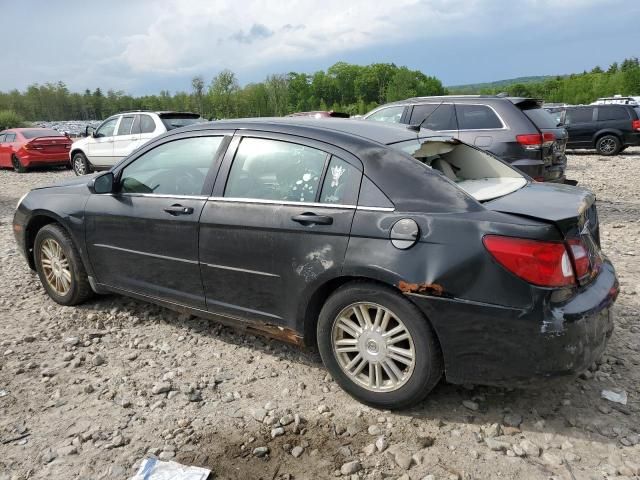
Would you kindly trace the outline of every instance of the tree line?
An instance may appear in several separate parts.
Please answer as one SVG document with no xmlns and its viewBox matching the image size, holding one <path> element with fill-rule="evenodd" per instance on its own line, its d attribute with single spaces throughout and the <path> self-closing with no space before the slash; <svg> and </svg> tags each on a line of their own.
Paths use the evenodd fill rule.
<svg viewBox="0 0 640 480">
<path fill-rule="evenodd" d="M 379 63 L 363 66 L 339 62 L 324 71 L 318 71 L 312 74 L 294 72 L 270 75 L 263 81 L 241 87 L 234 72 L 227 70 L 220 72 L 207 83 L 201 75 L 192 79 L 189 90 L 172 93 L 164 89 L 157 95 L 132 96 L 122 91 L 96 89 L 81 93 L 71 92 L 63 82 L 30 85 L 25 91 L 14 90 L 0 93 L 0 111 L 9 110 L 28 120 L 99 120 L 121 111 L 142 109 L 161 110 L 194 111 L 206 118 L 228 118 L 262 116 L 279 116 L 298 111 L 321 110 L 332 110 L 355 114 L 362 114 L 382 103 L 419 95 L 441 95 L 447 93 L 440 80 L 416 70 L 390 63 Z"/>
<path fill-rule="evenodd" d="M 504 87 L 484 88 L 468 90 L 462 87 L 454 89 L 456 93 L 495 94 L 505 91 L 510 95 L 516 96 L 542 98 L 549 103 L 588 104 L 601 97 L 609 97 L 619 93 L 625 96 L 640 96 L 640 62 L 636 57 L 623 60 L 620 64 L 614 61 L 605 71 L 599 66 L 594 67 L 591 71 L 565 76 L 559 76 L 539 82 L 526 83 L 517 83 Z"/>
</svg>

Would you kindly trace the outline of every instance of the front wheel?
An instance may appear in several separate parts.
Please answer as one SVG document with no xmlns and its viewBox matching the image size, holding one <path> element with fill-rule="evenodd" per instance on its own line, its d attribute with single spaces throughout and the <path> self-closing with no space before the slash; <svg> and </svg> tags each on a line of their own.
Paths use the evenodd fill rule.
<svg viewBox="0 0 640 480">
<path fill-rule="evenodd" d="M 19 173 L 25 173 L 28 169 L 23 165 L 21 161 L 16 155 L 12 155 L 12 165 L 15 171 Z"/>
<path fill-rule="evenodd" d="M 77 176 L 81 176 L 90 173 L 91 171 L 88 161 L 84 154 L 80 152 L 77 153 L 72 156 L 72 168 L 74 172 Z"/>
<path fill-rule="evenodd" d="M 81 303 L 88 299 L 92 293 L 87 274 L 79 254 L 69 234 L 61 226 L 54 224 L 49 224 L 40 229 L 36 236 L 34 246 L 34 256 L 36 268 L 42 284 L 49 296 L 57 303 L 68 306 Z"/>
<path fill-rule="evenodd" d="M 423 400 L 436 385 L 442 376 L 443 364 L 440 348 L 431 326 L 415 305 L 393 290 L 373 284 L 363 283 L 351 283 L 342 287 L 329 297 L 322 309 L 318 321 L 317 334 L 319 351 L 325 365 L 340 386 L 357 400 L 374 407 L 386 409 L 400 409 L 409 407 Z"/>
<path fill-rule="evenodd" d="M 614 155 L 618 154 L 621 150 L 622 146 L 620 139 L 614 135 L 605 135 L 600 137 L 596 143 L 596 149 L 599 154 L 607 156 Z"/>
</svg>

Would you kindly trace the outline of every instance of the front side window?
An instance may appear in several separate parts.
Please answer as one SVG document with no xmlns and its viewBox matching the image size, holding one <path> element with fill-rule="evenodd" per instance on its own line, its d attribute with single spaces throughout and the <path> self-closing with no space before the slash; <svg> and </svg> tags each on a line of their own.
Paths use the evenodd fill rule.
<svg viewBox="0 0 640 480">
<path fill-rule="evenodd" d="M 458 129 L 463 130 L 494 129 L 504 128 L 502 123 L 496 114 L 490 107 L 483 105 L 468 105 L 460 104 L 456 106 L 456 111 L 458 123 Z"/>
<path fill-rule="evenodd" d="M 378 121 L 392 123 L 399 123 L 403 113 L 405 106 L 396 106 L 392 107 L 384 108 L 366 117 L 367 120 Z"/>
<path fill-rule="evenodd" d="M 163 144 L 144 154 L 129 165 L 123 169 L 120 181 L 120 192 L 125 193 L 159 194 L 168 195 L 201 195 L 207 174 L 212 166 L 214 157 L 222 141 L 222 135 L 213 137 L 200 137 L 181 139 Z"/>
<path fill-rule="evenodd" d="M 117 117 L 108 120 L 103 123 L 96 132 L 96 137 L 108 137 L 113 136 L 118 119 Z"/>
<path fill-rule="evenodd" d="M 347 162 L 334 155 L 331 160 L 324 179 L 319 202 L 323 203 L 347 205 L 354 205 L 357 199 L 360 176 L 360 171 Z"/>
<path fill-rule="evenodd" d="M 571 108 L 566 110 L 566 124 L 588 123 L 593 121 L 593 107 L 582 107 L 580 108 Z"/>
<path fill-rule="evenodd" d="M 129 135 L 131 132 L 132 125 L 134 120 L 134 116 L 127 116 L 123 117 L 118 127 L 117 134 L 118 135 Z"/>
<path fill-rule="evenodd" d="M 16 134 L 12 133 L 7 133 L 5 139 L 5 143 L 11 143 L 15 142 L 16 136 Z"/>
<path fill-rule="evenodd" d="M 244 138 L 241 142 L 233 162 L 228 178 L 224 194 L 224 197 L 303 202 L 315 202 L 320 179 L 328 155 L 323 151 L 307 146 L 276 140 L 253 138 Z"/>
<path fill-rule="evenodd" d="M 5 140 L 5 134 L 0 134 L 0 143 L 3 143 Z"/>
<path fill-rule="evenodd" d="M 454 107 L 450 104 L 424 104 L 422 105 L 414 105 L 409 124 L 416 125 L 422 124 L 422 127 L 431 130 L 457 130 Z"/>
</svg>

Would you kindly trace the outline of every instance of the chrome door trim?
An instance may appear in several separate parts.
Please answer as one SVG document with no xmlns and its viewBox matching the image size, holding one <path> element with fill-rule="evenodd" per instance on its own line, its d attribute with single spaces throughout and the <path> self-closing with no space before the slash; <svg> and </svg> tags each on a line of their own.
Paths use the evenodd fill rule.
<svg viewBox="0 0 640 480">
<path fill-rule="evenodd" d="M 203 263 L 205 265 L 212 268 L 222 269 L 227 270 L 240 272 L 244 273 L 248 273 L 265 276 L 279 278 L 280 276 L 272 273 L 252 270 L 215 264 Z"/>
<path fill-rule="evenodd" d="M 200 263 L 196 260 L 191 260 L 157 254 L 135 250 L 123 248 L 105 244 L 94 244 L 95 247 L 105 248 L 120 251 L 147 256 L 158 258 L 166 260 L 170 260 L 182 262 L 192 264 L 196 264 Z"/>
</svg>

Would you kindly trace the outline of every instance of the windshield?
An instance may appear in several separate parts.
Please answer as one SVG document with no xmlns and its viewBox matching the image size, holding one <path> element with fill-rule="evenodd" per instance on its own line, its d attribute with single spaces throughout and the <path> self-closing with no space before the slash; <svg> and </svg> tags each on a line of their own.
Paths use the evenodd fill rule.
<svg viewBox="0 0 640 480">
<path fill-rule="evenodd" d="M 560 122 L 560 121 L 547 111 L 541 108 L 523 109 L 523 113 L 533 122 L 535 126 L 542 129 L 551 128 L 556 128 Z"/>
<path fill-rule="evenodd" d="M 525 177 L 509 166 L 485 152 L 467 145 L 449 137 L 431 137 L 427 139 L 414 139 L 388 145 L 408 154 L 446 177 L 467 193 L 479 201 L 488 201 L 511 193 L 521 188 L 527 184 Z"/>
<path fill-rule="evenodd" d="M 199 123 L 205 122 L 206 120 L 196 115 L 186 115 L 182 116 L 161 116 L 161 119 L 167 130 L 170 130 L 194 124 Z"/>
<path fill-rule="evenodd" d="M 27 130 L 22 130 L 21 133 L 26 139 L 31 139 L 41 137 L 51 137 L 55 136 L 57 137 L 65 135 L 55 130 L 51 129 L 29 129 Z"/>
</svg>

